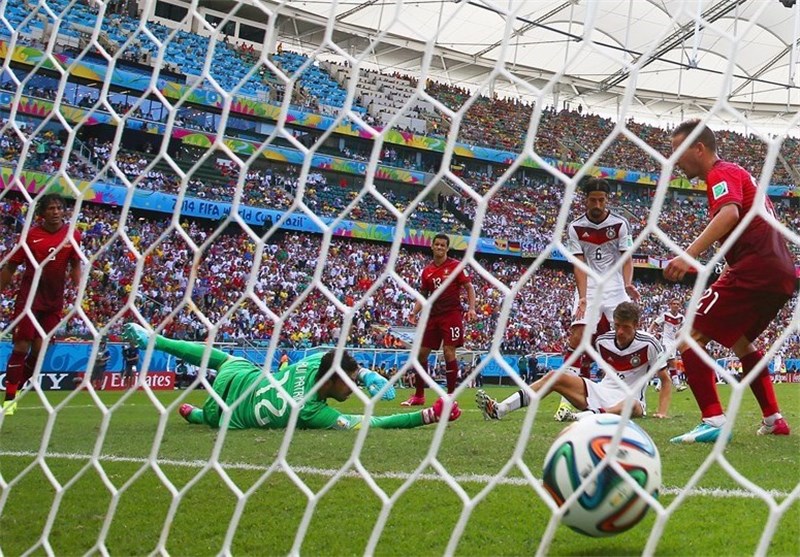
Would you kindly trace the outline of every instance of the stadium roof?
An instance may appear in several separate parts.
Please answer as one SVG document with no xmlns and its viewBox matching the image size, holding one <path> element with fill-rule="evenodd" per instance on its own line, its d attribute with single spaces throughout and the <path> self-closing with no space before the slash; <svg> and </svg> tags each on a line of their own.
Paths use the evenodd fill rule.
<svg viewBox="0 0 800 557">
<path fill-rule="evenodd" d="M 800 107 L 800 48 L 800 5 L 788 10 L 779 0 L 644 0 L 468 1 L 419 0 L 415 2 L 387 0 L 329 2 L 320 0 L 282 2 L 243 0 L 278 12 L 277 29 L 288 46 L 309 52 L 324 44 L 320 58 L 335 58 L 331 42 L 341 49 L 340 55 L 358 57 L 373 67 L 415 75 L 424 67 L 434 79 L 505 95 L 521 95 L 532 100 L 543 89 L 546 104 L 577 103 L 598 112 L 615 113 L 625 94 L 632 90 L 630 113 L 651 118 L 679 117 L 706 111 L 721 97 L 754 120 L 781 126 L 794 117 Z M 236 3 L 206 0 L 209 7 Z M 253 10 L 240 6 L 240 17 Z M 325 32 L 329 31 L 332 41 L 325 42 Z M 264 12 L 257 10 L 257 15 L 263 22 Z"/>
</svg>

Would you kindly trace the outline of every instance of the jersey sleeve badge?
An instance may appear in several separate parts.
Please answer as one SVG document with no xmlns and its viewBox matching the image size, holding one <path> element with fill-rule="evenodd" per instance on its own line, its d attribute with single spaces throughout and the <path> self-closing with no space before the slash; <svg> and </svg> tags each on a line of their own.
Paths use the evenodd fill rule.
<svg viewBox="0 0 800 557">
<path fill-rule="evenodd" d="M 729 193 L 729 189 L 726 180 L 712 186 L 712 196 L 714 200 L 717 200 L 723 196 Z"/>
</svg>

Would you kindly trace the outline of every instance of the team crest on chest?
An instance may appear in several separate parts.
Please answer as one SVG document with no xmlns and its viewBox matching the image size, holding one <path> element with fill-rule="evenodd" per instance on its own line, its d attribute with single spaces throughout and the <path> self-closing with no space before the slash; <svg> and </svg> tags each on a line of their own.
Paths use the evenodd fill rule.
<svg viewBox="0 0 800 557">
<path fill-rule="evenodd" d="M 634 354 L 630 359 L 630 363 L 632 367 L 638 367 L 641 363 L 641 358 L 637 355 L 639 354 Z"/>
<path fill-rule="evenodd" d="M 610 227 L 606 229 L 606 236 L 610 239 L 611 239 L 615 238 L 617 234 L 615 229 L 611 227 Z"/>
</svg>

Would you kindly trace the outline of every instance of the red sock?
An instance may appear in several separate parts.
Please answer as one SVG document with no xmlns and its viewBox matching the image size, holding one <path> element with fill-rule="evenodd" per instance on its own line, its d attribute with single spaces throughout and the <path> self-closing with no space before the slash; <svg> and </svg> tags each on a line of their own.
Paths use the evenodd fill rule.
<svg viewBox="0 0 800 557">
<path fill-rule="evenodd" d="M 457 380 L 458 374 L 458 364 L 457 360 L 445 362 L 446 372 L 446 377 L 447 393 L 449 394 L 453 393 L 456 387 Z"/>
<path fill-rule="evenodd" d="M 417 373 L 415 387 L 415 397 L 424 397 L 425 393 L 424 392 L 426 383 L 424 379 L 420 373 Z M 426 371 L 428 371 L 427 360 L 424 364 L 420 362 L 422 368 Z"/>
<path fill-rule="evenodd" d="M 5 386 L 6 390 L 5 399 L 7 401 L 14 400 L 19 387 L 23 384 L 22 379 L 24 375 L 24 369 L 26 353 L 16 352 L 12 352 L 7 365 Z"/>
<path fill-rule="evenodd" d="M 751 389 L 761 408 L 764 417 L 770 416 L 780 411 L 774 389 L 767 366 L 765 366 L 760 372 L 758 376 L 751 384 Z M 742 366 L 743 375 L 748 375 L 764 356 L 763 351 L 758 350 L 747 355 L 740 359 Z"/>
<path fill-rule="evenodd" d="M 38 354 L 34 356 L 31 352 L 26 358 L 24 368 L 24 372 L 22 382 L 21 380 L 20 385 L 24 385 L 26 381 L 32 378 L 35 369 L 36 361 L 38 358 Z"/>
<path fill-rule="evenodd" d="M 716 386 L 716 376 L 712 367 L 706 364 L 692 348 L 688 348 L 682 354 L 685 370 L 686 379 L 699 406 L 703 419 L 722 415 L 723 411 Z"/>
</svg>

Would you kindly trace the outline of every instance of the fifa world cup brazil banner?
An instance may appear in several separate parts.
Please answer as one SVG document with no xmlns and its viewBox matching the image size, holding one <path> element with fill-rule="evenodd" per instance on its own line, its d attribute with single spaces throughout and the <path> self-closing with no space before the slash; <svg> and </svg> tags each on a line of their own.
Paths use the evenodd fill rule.
<svg viewBox="0 0 800 557">
<path fill-rule="evenodd" d="M 222 220 L 228 216 L 232 208 L 231 203 L 211 201 L 187 196 L 178 207 L 178 196 L 142 189 L 137 189 L 130 204 L 133 208 L 170 214 L 178 212 L 183 216 L 203 218 L 213 220 Z M 238 207 L 238 213 L 250 226 L 270 228 L 277 223 L 281 229 L 300 232 L 315 233 L 323 232 L 317 222 L 302 212 L 287 213 L 283 211 L 242 205 Z M 21 173 L 19 184 L 12 182 L 12 170 L 7 167 L 0 167 L 0 189 L 23 187 L 30 193 L 36 195 L 44 189 L 62 194 L 67 197 L 73 197 L 73 191 L 62 179 L 38 172 L 26 171 Z M 334 226 L 334 236 L 391 243 L 394 239 L 396 227 L 390 225 L 344 220 L 339 220 Z M 126 203 L 127 187 L 99 182 L 84 182 L 76 183 L 84 201 L 121 207 Z M 479 238 L 477 248 L 478 253 L 501 255 L 523 256 L 519 242 L 500 240 L 489 238 Z M 430 246 L 437 231 L 414 229 L 406 229 L 401 242 L 406 245 L 417 246 Z M 462 251 L 467 249 L 470 237 L 461 235 L 449 235 L 452 249 Z M 551 259 L 566 260 L 557 250 L 552 250 Z M 327 225 L 333 224 L 335 219 L 328 217 L 317 217 Z"/>
</svg>

